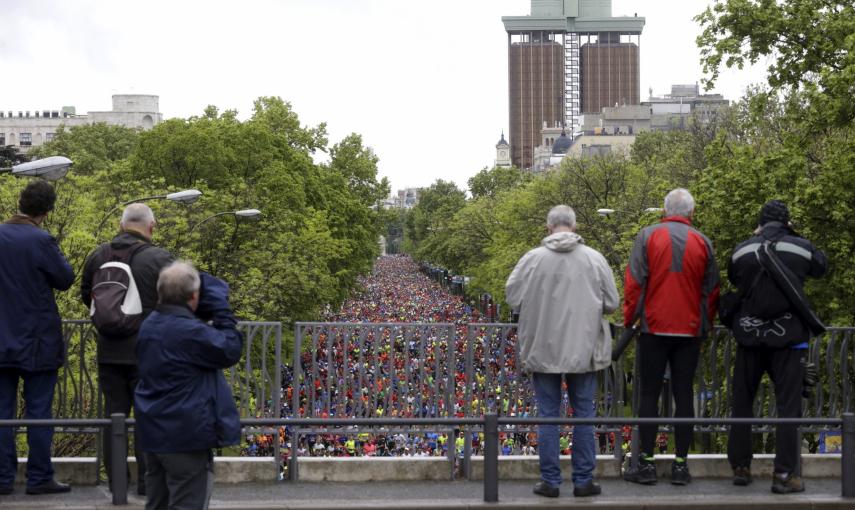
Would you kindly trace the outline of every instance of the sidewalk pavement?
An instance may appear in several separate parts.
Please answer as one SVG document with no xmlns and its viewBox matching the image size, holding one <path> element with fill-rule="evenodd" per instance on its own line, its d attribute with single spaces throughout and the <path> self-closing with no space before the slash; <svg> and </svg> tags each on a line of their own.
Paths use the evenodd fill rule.
<svg viewBox="0 0 855 510">
<path fill-rule="evenodd" d="M 695 509 L 738 509 L 811 510 L 816 509 L 855 510 L 855 499 L 841 499 L 840 479 L 806 479 L 806 493 L 790 495 L 775 495 L 770 492 L 771 479 L 758 479 L 749 487 L 734 487 L 728 479 L 696 479 L 687 487 L 672 486 L 665 480 L 654 486 L 641 486 L 614 479 L 600 480 L 604 493 L 596 498 L 573 498 L 571 484 L 565 481 L 560 498 L 548 499 L 531 494 L 533 483 L 529 481 L 501 480 L 499 486 L 499 503 L 491 504 L 483 502 L 483 484 L 479 482 L 456 481 L 442 482 L 375 482 L 353 483 L 305 482 L 256 483 L 215 486 L 210 508 L 220 510 L 297 509 L 302 510 L 341 509 L 467 509 L 594 508 L 598 510 Z M 43 496 L 28 496 L 23 493 L 23 487 L 19 485 L 11 496 L 0 496 L 0 508 L 45 510 L 144 509 L 144 498 L 136 495 L 132 486 L 127 507 L 114 507 L 111 503 L 111 495 L 105 486 L 75 486 L 70 494 Z"/>
</svg>

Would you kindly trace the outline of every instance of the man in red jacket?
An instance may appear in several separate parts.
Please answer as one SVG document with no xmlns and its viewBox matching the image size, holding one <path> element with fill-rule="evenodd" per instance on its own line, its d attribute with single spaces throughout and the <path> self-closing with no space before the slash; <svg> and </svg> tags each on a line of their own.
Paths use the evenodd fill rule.
<svg viewBox="0 0 855 510">
<path fill-rule="evenodd" d="M 663 218 L 659 224 L 644 228 L 636 238 L 625 277 L 624 326 L 629 327 L 637 320 L 641 329 L 638 347 L 641 393 L 640 417 L 658 417 L 658 402 L 666 366 L 670 366 L 673 394 L 676 402 L 675 417 L 694 417 L 692 387 L 702 339 L 711 328 L 719 294 L 719 274 L 710 240 L 690 225 L 694 210 L 694 199 L 686 189 L 673 189 L 665 198 Z M 625 475 L 626 480 L 643 484 L 656 484 L 657 476 L 653 459 L 657 425 L 640 426 L 641 453 L 638 469 Z M 672 465 L 671 483 L 685 486 L 691 479 L 686 459 L 691 441 L 693 427 L 689 425 L 675 426 L 676 458 Z"/>
</svg>

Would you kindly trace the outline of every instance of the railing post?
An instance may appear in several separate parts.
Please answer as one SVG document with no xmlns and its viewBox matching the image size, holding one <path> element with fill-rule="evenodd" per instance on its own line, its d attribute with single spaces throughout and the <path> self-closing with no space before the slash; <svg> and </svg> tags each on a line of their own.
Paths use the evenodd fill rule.
<svg viewBox="0 0 855 510">
<path fill-rule="evenodd" d="M 127 451 L 127 437 L 126 418 L 124 414 L 120 413 L 113 413 L 111 416 L 110 437 L 111 441 L 111 470 L 112 492 L 112 501 L 113 505 L 127 505 L 128 482 Z"/>
<path fill-rule="evenodd" d="M 484 416 L 484 464 L 483 468 L 484 474 L 484 501 L 488 503 L 493 503 L 498 502 L 498 441 L 499 437 L 498 428 L 498 416 L 494 413 L 489 413 Z"/>
<path fill-rule="evenodd" d="M 641 386 L 640 367 L 640 361 L 639 349 L 636 349 L 634 361 L 633 378 L 632 410 L 633 416 L 640 417 Z M 634 471 L 638 469 L 639 465 L 639 460 L 641 452 L 640 435 L 640 430 L 638 425 L 634 425 L 631 430 L 631 436 L 630 451 L 631 455 L 630 462 L 630 471 Z"/>
<path fill-rule="evenodd" d="M 289 481 L 298 482 L 298 454 L 300 435 L 296 427 L 293 427 L 289 463 L 288 465 L 289 469 Z"/>
<path fill-rule="evenodd" d="M 841 478 L 842 490 L 842 497 L 847 498 L 855 498 L 855 414 L 851 413 L 843 413 L 842 440 L 843 444 L 842 455 L 842 474 Z"/>
<path fill-rule="evenodd" d="M 463 475 L 467 480 L 471 480 L 471 466 L 472 444 L 472 430 L 468 428 L 464 428 L 464 446 L 462 462 L 463 470 Z"/>
</svg>

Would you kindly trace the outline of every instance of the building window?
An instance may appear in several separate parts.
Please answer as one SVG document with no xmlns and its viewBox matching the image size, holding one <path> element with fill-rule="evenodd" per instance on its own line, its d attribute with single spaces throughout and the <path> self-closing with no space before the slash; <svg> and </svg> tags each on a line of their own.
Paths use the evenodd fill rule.
<svg viewBox="0 0 855 510">
<path fill-rule="evenodd" d="M 5 133 L 0 132 L 0 146 L 4 146 L 5 144 Z"/>
<path fill-rule="evenodd" d="M 21 133 L 20 134 L 19 141 L 19 145 L 22 146 L 31 146 L 32 144 L 32 134 L 23 132 Z"/>
<path fill-rule="evenodd" d="M 52 141 L 54 139 L 55 135 L 55 133 L 51 132 L 49 132 L 45 134 L 45 141 L 48 142 Z"/>
</svg>

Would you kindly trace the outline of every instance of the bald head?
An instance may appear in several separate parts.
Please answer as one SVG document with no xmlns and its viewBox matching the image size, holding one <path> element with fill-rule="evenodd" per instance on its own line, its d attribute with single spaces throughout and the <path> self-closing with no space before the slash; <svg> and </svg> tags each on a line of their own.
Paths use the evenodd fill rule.
<svg viewBox="0 0 855 510">
<path fill-rule="evenodd" d="M 133 231 L 141 234 L 150 240 L 152 236 L 155 223 L 154 215 L 150 207 L 142 203 L 134 203 L 127 206 L 123 212 L 120 225 L 122 231 Z"/>
</svg>

